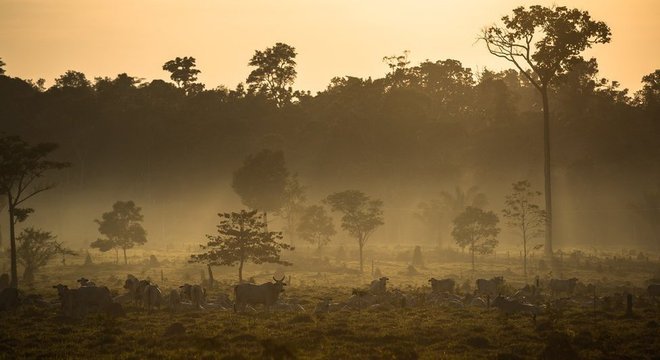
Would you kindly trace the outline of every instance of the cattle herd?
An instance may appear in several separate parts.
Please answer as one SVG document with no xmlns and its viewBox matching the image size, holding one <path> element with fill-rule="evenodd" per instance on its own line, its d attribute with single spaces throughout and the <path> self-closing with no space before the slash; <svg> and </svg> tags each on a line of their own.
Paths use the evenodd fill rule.
<svg viewBox="0 0 660 360">
<path fill-rule="evenodd" d="M 424 287 L 401 289 L 388 287 L 389 277 L 384 277 L 374 280 L 366 287 L 353 289 L 344 301 L 334 301 L 330 298 L 323 298 L 310 310 L 316 314 L 345 310 L 346 311 L 370 308 L 383 308 L 433 306 L 439 305 L 457 307 L 495 308 L 508 315 L 517 313 L 528 314 L 534 318 L 548 307 L 570 304 L 587 308 L 614 308 L 623 304 L 625 295 L 632 294 L 638 306 L 659 306 L 660 284 L 652 283 L 645 289 L 631 287 L 602 289 L 597 296 L 597 287 L 603 285 L 584 284 L 576 278 L 542 281 L 537 278 L 534 284 L 515 289 L 507 285 L 503 276 L 488 279 L 475 279 L 473 290 L 457 284 L 453 278 L 429 279 L 430 288 Z M 212 300 L 208 299 L 207 290 L 200 285 L 187 283 L 175 288 L 164 291 L 157 285 L 146 279 L 141 280 L 129 274 L 124 282 L 122 294 L 113 295 L 108 287 L 98 285 L 83 277 L 77 280 L 78 288 L 70 288 L 62 283 L 52 286 L 57 293 L 62 316 L 81 318 L 94 311 L 122 317 L 125 306 L 134 306 L 150 312 L 165 308 L 175 311 L 182 310 L 207 310 L 216 309 L 237 312 L 257 312 L 261 304 L 264 311 L 289 311 L 306 312 L 305 307 L 294 299 L 281 299 L 286 287 L 285 277 L 258 285 L 250 283 L 243 283 L 233 286 L 233 300 L 227 293 L 217 293 Z M 6 287 L 0 290 L 0 310 L 11 308 L 20 304 L 19 291 Z"/>
</svg>

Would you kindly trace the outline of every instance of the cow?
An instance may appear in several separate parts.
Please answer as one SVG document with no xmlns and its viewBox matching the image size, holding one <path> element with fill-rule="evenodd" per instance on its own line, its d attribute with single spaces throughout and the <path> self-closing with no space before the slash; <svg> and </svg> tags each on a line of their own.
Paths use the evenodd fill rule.
<svg viewBox="0 0 660 360">
<path fill-rule="evenodd" d="M 660 297 L 660 284 L 652 284 L 647 287 L 647 292 L 649 296 L 655 299 L 655 297 Z"/>
<path fill-rule="evenodd" d="M 162 294 L 158 286 L 154 284 L 151 284 L 149 280 L 142 280 L 139 284 L 137 291 L 140 296 L 140 300 L 142 305 L 147 308 L 148 311 L 151 312 L 154 306 L 160 308 L 162 301 Z"/>
<path fill-rule="evenodd" d="M 431 284 L 432 292 L 436 293 L 439 292 L 446 292 L 453 293 L 454 291 L 455 285 L 455 281 L 454 280 L 449 278 L 440 280 L 433 278 L 432 278 L 427 281 Z"/>
<path fill-rule="evenodd" d="M 247 283 L 239 284 L 234 287 L 235 296 L 234 313 L 239 310 L 244 311 L 247 305 L 263 304 L 267 310 L 278 300 L 280 293 L 284 292 L 284 286 L 286 286 L 283 276 L 282 279 L 278 280 L 273 277 L 275 283 L 271 282 L 265 283 L 260 285 L 256 285 Z"/>
<path fill-rule="evenodd" d="M 381 278 L 372 281 L 369 288 L 369 292 L 374 295 L 378 294 L 382 294 L 386 293 L 386 285 L 389 278 L 385 277 L 381 277 Z"/>
<path fill-rule="evenodd" d="M 7 310 L 11 309 L 19 305 L 19 293 L 17 289 L 8 287 L 0 290 L 0 311 Z"/>
<path fill-rule="evenodd" d="M 206 303 L 206 290 L 202 286 L 198 285 L 191 285 L 186 283 L 180 287 L 181 297 L 188 300 L 192 302 L 193 306 L 196 308 L 202 308 Z"/>
<path fill-rule="evenodd" d="M 59 284 L 52 287 L 58 290 L 58 295 L 60 299 L 62 312 L 67 316 L 84 315 L 90 310 L 95 310 L 106 311 L 112 303 L 112 299 L 108 287 L 83 287 L 75 289 L 70 289 L 65 285 Z"/>
<path fill-rule="evenodd" d="M 83 277 L 82 277 L 76 281 L 80 284 L 80 287 L 95 287 L 96 285 L 95 283 Z"/>
<path fill-rule="evenodd" d="M 476 282 L 477 289 L 480 294 L 496 295 L 499 291 L 500 287 L 504 284 L 504 280 L 502 276 L 494 277 L 490 280 L 482 279 L 477 279 Z"/>
<path fill-rule="evenodd" d="M 141 296 L 139 290 L 140 285 L 140 281 L 135 277 L 133 275 L 129 274 L 124 284 L 124 289 L 127 289 L 132 299 L 135 303 L 136 305 L 140 303 L 141 299 Z"/>
<path fill-rule="evenodd" d="M 549 283 L 549 287 L 553 296 L 561 293 L 565 293 L 569 295 L 572 295 L 575 289 L 578 279 L 576 278 L 572 278 L 565 280 L 555 279 L 551 279 Z"/>
<path fill-rule="evenodd" d="M 178 309 L 181 305 L 181 297 L 179 291 L 172 289 L 169 294 L 168 300 L 168 304 L 171 309 Z"/>
<path fill-rule="evenodd" d="M 10 283 L 9 279 L 9 275 L 6 273 L 4 273 L 0 275 L 0 291 L 4 290 L 4 289 L 9 287 L 9 283 Z"/>
<path fill-rule="evenodd" d="M 518 313 L 526 313 L 532 315 L 535 321 L 537 315 L 539 314 L 539 308 L 533 305 L 521 302 L 515 299 L 509 299 L 499 295 L 492 301 L 492 305 L 507 315 Z"/>
</svg>

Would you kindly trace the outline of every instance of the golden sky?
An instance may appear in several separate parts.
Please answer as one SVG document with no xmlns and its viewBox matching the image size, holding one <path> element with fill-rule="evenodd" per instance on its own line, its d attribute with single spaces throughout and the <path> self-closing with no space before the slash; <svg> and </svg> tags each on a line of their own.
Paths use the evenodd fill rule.
<svg viewBox="0 0 660 360">
<path fill-rule="evenodd" d="M 161 69 L 164 62 L 178 56 L 194 56 L 201 72 L 199 79 L 210 88 L 222 85 L 233 88 L 247 77 L 250 70 L 246 64 L 256 49 L 263 49 L 277 42 L 284 42 L 297 48 L 298 78 L 295 88 L 317 91 L 325 88 L 333 76 L 381 77 L 388 70 L 381 57 L 409 51 L 411 62 L 452 58 L 475 70 L 486 68 L 497 70 L 511 67 L 506 61 L 490 56 L 483 43 L 475 42 L 481 28 L 497 21 L 517 6 L 539 4 L 548 6 L 556 4 L 588 10 L 594 19 L 605 21 L 612 28 L 613 38 L 611 44 L 599 45 L 586 55 L 598 57 L 602 77 L 622 82 L 623 86 L 635 90 L 639 88 L 641 77 L 660 67 L 660 0 L 573 0 L 564 2 L 515 0 L 276 0 L 244 1 L 175 0 L 0 0 L 0 56 L 6 64 L 7 75 L 25 78 L 45 78 L 48 84 L 67 70 L 83 71 L 89 79 L 99 76 L 113 76 L 123 72 L 149 80 L 159 78 L 168 79 L 168 74 Z"/>
</svg>

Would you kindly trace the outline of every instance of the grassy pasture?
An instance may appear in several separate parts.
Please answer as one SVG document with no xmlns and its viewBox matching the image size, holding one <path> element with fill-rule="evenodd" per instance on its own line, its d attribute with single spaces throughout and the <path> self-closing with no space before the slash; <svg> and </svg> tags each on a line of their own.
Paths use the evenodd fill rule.
<svg viewBox="0 0 660 360">
<path fill-rule="evenodd" d="M 324 260 L 310 255 L 295 259 L 296 266 L 283 270 L 292 278 L 283 298 L 304 305 L 306 312 L 263 312 L 235 314 L 231 311 L 215 309 L 172 311 L 164 308 L 150 313 L 132 306 L 126 307 L 127 316 L 113 319 L 95 313 L 83 319 L 69 319 L 62 317 L 57 306 L 43 307 L 24 305 L 14 311 L 0 313 L 0 359 L 32 358 L 63 359 L 91 358 L 96 359 L 223 359 L 286 358 L 289 354 L 299 358 L 323 359 L 367 358 L 372 359 L 524 359 L 528 358 L 585 359 L 660 358 L 660 307 L 654 304 L 635 307 L 633 318 L 626 318 L 622 307 L 590 309 L 574 305 L 550 307 L 534 321 L 525 315 L 504 316 L 495 309 L 464 308 L 430 305 L 409 308 L 391 306 L 313 314 L 314 305 L 321 299 L 347 300 L 353 287 L 366 286 L 372 276 L 360 276 L 351 270 L 359 267 L 355 261 Z M 155 252 L 160 262 L 159 266 L 146 266 L 147 253 L 135 255 L 128 266 L 105 263 L 89 266 L 75 264 L 66 266 L 52 265 L 42 271 L 31 288 L 23 288 L 24 293 L 40 293 L 46 301 L 55 302 L 57 293 L 50 287 L 59 282 L 73 287 L 77 278 L 85 276 L 117 293 L 123 293 L 121 286 L 128 273 L 155 281 L 165 292 L 185 282 L 198 283 L 204 268 L 197 264 L 187 264 L 185 252 Z M 511 288 L 517 287 L 524 282 L 518 262 L 505 257 L 481 259 L 476 275 L 467 270 L 468 264 L 461 261 L 428 262 L 416 275 L 408 275 L 406 262 L 397 260 L 395 256 L 381 256 L 374 266 L 390 279 L 390 286 L 403 290 L 429 292 L 427 281 L 429 277 L 455 276 L 459 285 L 473 283 L 474 277 L 488 277 L 503 274 Z M 576 276 L 583 281 L 621 286 L 628 285 L 641 289 L 659 266 L 653 261 L 627 264 L 628 272 L 603 262 L 601 270 L 564 265 L 564 277 Z M 221 293 L 229 294 L 237 273 L 232 268 L 213 268 L 220 285 L 208 293 L 211 301 Z M 270 266 L 249 266 L 246 277 L 254 276 L 258 283 L 267 280 L 282 268 Z M 183 331 L 167 331 L 175 322 L 183 325 Z M 553 275 L 535 271 L 542 278 Z"/>
</svg>

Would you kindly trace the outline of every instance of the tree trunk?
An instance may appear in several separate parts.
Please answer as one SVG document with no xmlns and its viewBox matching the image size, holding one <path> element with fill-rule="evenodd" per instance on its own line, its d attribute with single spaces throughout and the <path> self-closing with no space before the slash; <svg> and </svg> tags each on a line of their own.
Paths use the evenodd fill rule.
<svg viewBox="0 0 660 360">
<path fill-rule="evenodd" d="M 550 134 L 550 127 L 548 93 L 547 86 L 542 86 L 541 92 L 543 103 L 544 127 L 544 167 L 545 189 L 545 207 L 547 216 L 545 226 L 545 242 L 544 251 L 547 258 L 551 260 L 553 255 L 552 236 L 552 207 L 551 184 L 551 157 Z"/>
<path fill-rule="evenodd" d="M 526 235 L 527 234 L 523 233 L 523 247 L 524 259 L 523 257 L 524 263 L 524 276 L 525 282 L 527 285 L 527 256 L 526 239 Z"/>
<path fill-rule="evenodd" d="M 471 250 L 471 255 L 472 269 L 473 274 L 475 271 L 475 251 L 473 247 Z"/>
<path fill-rule="evenodd" d="M 239 266 L 239 283 L 243 283 L 243 268 L 244 262 L 245 261 L 241 260 Z"/>
<path fill-rule="evenodd" d="M 17 289 L 18 285 L 17 266 L 16 242 L 15 235 L 14 207 L 12 203 L 11 195 L 8 194 L 8 209 L 10 221 L 9 222 L 10 243 L 11 273 L 11 278 L 10 287 Z"/>
<path fill-rule="evenodd" d="M 126 248 L 122 248 L 123 250 L 123 254 L 125 262 L 125 265 L 127 265 L 127 261 Z"/>
<path fill-rule="evenodd" d="M 115 264 L 119 265 L 118 264 L 119 259 L 118 254 L 118 250 L 120 250 L 116 247 L 115 246 L 116 258 Z"/>
<path fill-rule="evenodd" d="M 214 287 L 214 279 L 212 269 L 210 264 L 207 264 L 208 271 L 209 277 L 209 286 L 210 288 Z"/>
<path fill-rule="evenodd" d="M 361 241 L 359 241 L 359 252 L 360 268 L 360 272 L 362 275 L 363 271 L 363 249 L 364 243 Z"/>
</svg>

